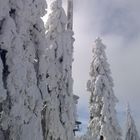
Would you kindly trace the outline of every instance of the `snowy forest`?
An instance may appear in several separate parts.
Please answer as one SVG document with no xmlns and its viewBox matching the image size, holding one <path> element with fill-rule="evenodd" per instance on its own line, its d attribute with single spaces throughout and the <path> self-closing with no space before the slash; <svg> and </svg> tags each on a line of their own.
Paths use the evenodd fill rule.
<svg viewBox="0 0 140 140">
<path fill-rule="evenodd" d="M 74 14 L 73 9 L 74 5 L 72 0 L 66 0 L 67 9 L 63 8 L 63 0 L 50 0 L 49 2 L 45 0 L 0 0 L 0 140 L 124 140 L 140 140 L 140 138 L 129 105 L 127 106 L 126 127 L 124 136 L 117 117 L 116 105 L 118 101 L 113 88 L 115 86 L 111 75 L 111 71 L 106 54 L 106 46 L 102 43 L 102 39 L 100 37 L 96 38 L 92 47 L 92 57 L 88 80 L 85 86 L 90 95 L 89 102 L 89 110 L 88 126 L 85 133 L 78 135 L 78 130 L 79 132 L 81 123 L 77 109 L 79 97 L 73 93 L 73 85 L 74 81 L 72 75 L 72 66 L 74 59 L 73 55 L 74 51 L 74 42 L 77 38 L 74 38 L 73 17 Z M 45 16 L 45 20 L 42 18 Z"/>
</svg>

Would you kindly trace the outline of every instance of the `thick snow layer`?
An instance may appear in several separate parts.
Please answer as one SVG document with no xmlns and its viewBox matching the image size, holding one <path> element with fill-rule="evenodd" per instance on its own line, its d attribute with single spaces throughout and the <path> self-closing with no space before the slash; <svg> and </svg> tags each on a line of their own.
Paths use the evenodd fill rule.
<svg viewBox="0 0 140 140">
<path fill-rule="evenodd" d="M 37 63 L 42 55 L 41 53 L 45 47 L 45 31 L 43 23 L 40 17 L 45 14 L 46 2 L 45 0 L 0 0 L 0 109 L 0 140 L 43 140 L 41 122 L 42 99 L 41 93 L 38 87 L 38 80 L 39 82 L 38 73 L 38 69 Z M 37 59 L 37 62 L 35 60 Z"/>
<path fill-rule="evenodd" d="M 41 17 L 44 16 L 46 7 L 46 0 L 0 0 L 0 140 L 74 140 L 74 135 L 73 130 L 75 126 L 76 117 L 76 108 L 77 100 L 73 94 L 72 88 L 73 84 L 72 73 L 73 47 L 73 30 L 66 30 L 67 22 L 67 18 L 62 6 L 62 0 L 55 0 L 51 1 L 51 11 L 48 15 L 47 23 L 45 29 Z"/>
<path fill-rule="evenodd" d="M 42 93 L 44 102 L 44 110 L 42 111 L 42 115 L 44 119 L 43 121 L 45 122 L 44 127 L 44 134 L 43 134 L 46 140 L 72 140 L 74 139 L 74 135 L 73 131 L 75 123 L 75 114 L 74 110 L 75 105 L 72 92 L 72 88 L 73 82 L 71 74 L 72 61 L 73 45 L 73 39 L 72 37 L 73 33 L 72 31 L 68 31 L 66 30 L 67 18 L 65 13 L 62 7 L 62 3 L 61 0 L 53 0 L 50 5 L 50 9 L 51 9 L 50 13 L 48 13 L 47 17 L 47 21 L 45 25 L 46 29 L 46 33 L 47 47 L 45 56 L 42 60 L 43 63 L 43 60 L 46 64 L 47 65 L 43 65 L 42 70 L 40 74 L 41 79 L 42 79 L 39 84 L 40 89 Z"/>
</svg>

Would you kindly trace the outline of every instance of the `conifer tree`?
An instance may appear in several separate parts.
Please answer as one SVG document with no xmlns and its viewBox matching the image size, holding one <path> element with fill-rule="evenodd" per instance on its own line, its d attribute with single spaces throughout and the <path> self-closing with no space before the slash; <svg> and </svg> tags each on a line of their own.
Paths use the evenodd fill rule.
<svg viewBox="0 0 140 140">
<path fill-rule="evenodd" d="M 140 138 L 138 134 L 134 120 L 131 114 L 131 112 L 129 107 L 128 105 L 127 114 L 127 118 L 126 131 L 125 140 L 140 140 Z"/>
<path fill-rule="evenodd" d="M 43 118 L 44 118 L 42 123 L 45 122 L 44 136 L 46 140 L 72 140 L 74 139 L 74 135 L 73 131 L 75 123 L 74 110 L 74 103 L 72 89 L 72 85 L 73 83 L 71 71 L 72 65 L 73 40 L 72 36 L 73 32 L 66 29 L 67 22 L 67 18 L 64 10 L 62 7 L 62 1 L 60 0 L 53 0 L 50 4 L 50 13 L 48 13 L 47 17 L 47 21 L 45 25 L 46 29 L 46 38 L 47 42 L 46 47 L 47 45 L 45 61 L 47 65 L 46 66 L 45 71 L 41 74 L 44 80 L 43 79 L 40 83 L 40 88 L 42 92 L 43 95 L 47 97 L 44 101 L 44 108 L 42 112 L 42 114 Z M 44 88 L 47 87 L 47 89 Z"/>
<path fill-rule="evenodd" d="M 118 101 L 115 95 L 114 96 L 113 86 L 113 82 L 109 66 L 105 52 L 105 46 L 102 42 L 100 38 L 97 38 L 93 47 L 93 60 L 91 64 L 90 73 L 90 79 L 87 84 L 87 88 L 90 93 L 91 93 L 90 98 L 90 106 L 89 104 L 90 109 L 90 113 L 89 130 L 88 134 L 92 135 L 93 139 L 98 140 L 121 140 L 121 134 L 119 125 L 116 117 L 116 113 L 115 106 Z"/>
<path fill-rule="evenodd" d="M 42 102 L 41 93 L 39 89 L 38 85 L 39 77 L 38 79 L 39 60 L 45 47 L 45 31 L 43 23 L 41 17 L 45 14 L 46 4 L 46 0 L 1 0 L 0 3 L 0 115 L 0 140 L 43 140 L 41 122 L 41 118 Z"/>
</svg>

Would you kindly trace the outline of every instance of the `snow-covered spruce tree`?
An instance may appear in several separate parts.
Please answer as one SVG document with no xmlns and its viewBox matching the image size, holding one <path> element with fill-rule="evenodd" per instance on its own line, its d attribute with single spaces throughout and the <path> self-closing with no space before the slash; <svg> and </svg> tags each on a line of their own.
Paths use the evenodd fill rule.
<svg viewBox="0 0 140 140">
<path fill-rule="evenodd" d="M 125 140 L 140 140 L 140 138 L 137 131 L 135 123 L 131 114 L 131 112 L 129 107 L 128 105 L 127 116 L 126 130 Z"/>
<path fill-rule="evenodd" d="M 121 135 L 120 128 L 118 122 L 116 118 L 116 113 L 115 106 L 117 102 L 117 99 L 114 94 L 113 89 L 113 81 L 110 75 L 111 74 L 108 62 L 106 57 L 105 50 L 106 47 L 105 46 L 102 42 L 100 38 L 97 38 L 93 47 L 93 60 L 91 64 L 90 75 L 91 79 L 88 81 L 87 86 L 88 91 L 91 93 L 90 99 L 90 103 L 89 108 L 90 106 L 90 112 L 89 131 L 88 133 L 92 135 L 93 139 L 98 140 L 119 140 L 121 139 Z"/>
<path fill-rule="evenodd" d="M 39 78 L 38 77 L 39 66 L 40 60 L 39 59 L 44 51 L 45 45 L 45 31 L 41 17 L 45 14 L 46 2 L 45 0 L 1 0 L 0 3 L 0 140 L 43 140 L 41 122 L 41 118 L 42 100 L 41 98 L 42 96 L 40 91 L 38 85 Z"/>
<path fill-rule="evenodd" d="M 46 52 L 45 61 L 47 65 L 44 65 L 45 69 L 43 67 L 44 71 L 40 74 L 42 80 L 40 82 L 40 89 L 45 98 L 44 103 L 44 108 L 42 112 L 42 116 L 43 118 L 42 123 L 44 126 L 43 134 L 45 138 L 45 140 L 72 140 L 74 139 L 74 135 L 73 131 L 75 122 L 74 111 L 74 103 L 72 91 L 72 86 L 73 82 L 71 73 L 72 61 L 73 43 L 73 39 L 72 37 L 73 33 L 70 29 L 70 31 L 66 30 L 67 18 L 63 8 L 62 7 L 62 1 L 60 0 L 52 0 L 50 4 L 50 12 L 47 16 L 46 29 L 47 48 Z"/>
</svg>

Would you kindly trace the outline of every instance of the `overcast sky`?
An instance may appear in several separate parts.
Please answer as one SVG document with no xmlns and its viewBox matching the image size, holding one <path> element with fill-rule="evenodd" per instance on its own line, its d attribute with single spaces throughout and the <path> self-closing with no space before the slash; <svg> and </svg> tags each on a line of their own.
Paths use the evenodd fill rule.
<svg viewBox="0 0 140 140">
<path fill-rule="evenodd" d="M 96 37 L 99 36 L 102 38 L 103 42 L 107 47 L 106 53 L 109 61 L 115 86 L 114 88 L 115 94 L 118 98 L 119 102 L 117 106 L 118 118 L 123 130 L 125 129 L 126 110 L 127 102 L 129 102 L 131 107 L 133 117 L 134 117 L 139 132 L 140 134 L 140 71 L 140 15 L 140 0 L 74 0 L 74 30 L 75 34 L 74 55 L 73 71 L 74 85 L 74 94 L 79 94 L 80 98 L 78 106 L 79 119 L 83 124 L 83 131 L 88 122 L 88 98 L 90 94 L 86 91 L 86 83 L 89 77 L 89 73 L 90 63 L 92 60 L 92 45 Z"/>
</svg>

